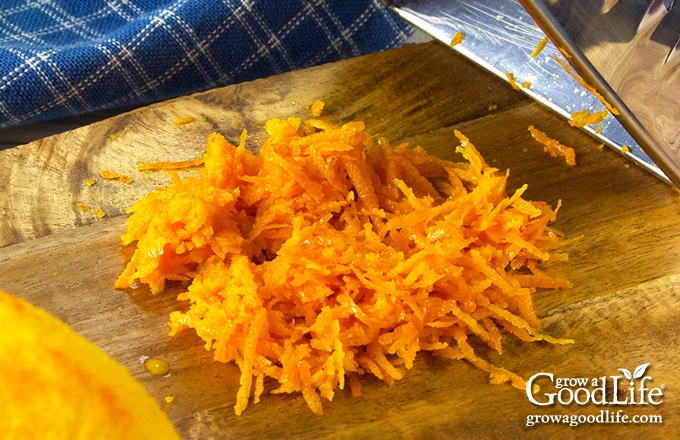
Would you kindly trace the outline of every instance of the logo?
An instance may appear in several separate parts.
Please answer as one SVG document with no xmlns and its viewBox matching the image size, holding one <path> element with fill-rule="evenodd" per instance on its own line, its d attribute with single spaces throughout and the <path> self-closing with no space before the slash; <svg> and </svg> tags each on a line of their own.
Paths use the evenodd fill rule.
<svg viewBox="0 0 680 440">
<path fill-rule="evenodd" d="M 663 402 L 665 385 L 654 387 L 652 377 L 646 374 L 650 364 L 645 363 L 636 367 L 633 371 L 623 368 L 617 369 L 622 374 L 589 378 L 585 377 L 555 377 L 552 373 L 544 372 L 535 373 L 527 382 L 526 395 L 532 404 L 543 407 L 559 404 L 564 406 L 575 404 L 581 406 L 590 404 L 598 406 L 609 405 L 659 405 Z"/>
</svg>

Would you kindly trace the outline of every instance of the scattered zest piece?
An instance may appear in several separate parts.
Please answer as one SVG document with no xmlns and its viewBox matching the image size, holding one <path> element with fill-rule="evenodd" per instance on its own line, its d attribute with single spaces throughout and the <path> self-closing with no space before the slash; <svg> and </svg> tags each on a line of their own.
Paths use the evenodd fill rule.
<svg viewBox="0 0 680 440">
<path fill-rule="evenodd" d="M 77 207 L 81 212 L 88 212 L 90 209 L 89 205 L 81 203 L 79 203 L 78 202 Z"/>
<path fill-rule="evenodd" d="M 195 159 L 183 161 L 171 162 L 165 162 L 165 161 L 142 164 L 137 167 L 137 170 L 141 172 L 147 171 L 174 170 L 178 170 L 198 167 L 203 165 L 204 161 L 203 156 Z"/>
<path fill-rule="evenodd" d="M 320 100 L 316 100 L 312 105 L 310 109 L 312 115 L 317 118 L 321 116 L 323 108 L 324 108 L 325 104 L 324 102 Z"/>
<path fill-rule="evenodd" d="M 167 406 L 168 405 L 172 404 L 175 398 L 173 397 L 175 396 L 166 396 L 164 399 L 164 400 Z"/>
<path fill-rule="evenodd" d="M 105 213 L 104 211 L 99 208 L 95 208 L 95 214 L 100 218 L 104 218 L 106 214 Z"/>
<path fill-rule="evenodd" d="M 525 81 L 521 83 L 521 88 L 519 83 L 517 83 L 515 76 L 511 73 L 507 71 L 506 70 L 505 74 L 512 88 L 516 90 L 521 91 L 522 87 L 526 89 L 530 88 L 532 84 L 528 81 Z"/>
<path fill-rule="evenodd" d="M 547 36 L 546 36 L 540 40 L 539 41 L 536 48 L 534 50 L 530 55 L 531 58 L 536 58 L 543 50 L 547 44 L 549 40 Z"/>
<path fill-rule="evenodd" d="M 512 88 L 516 90 L 520 91 L 521 89 L 515 78 L 515 76 L 511 73 L 507 71 L 506 70 L 505 74 Z"/>
<path fill-rule="evenodd" d="M 96 183 L 96 179 L 92 178 L 91 178 L 87 180 L 86 183 L 87 186 L 92 186 Z"/>
<path fill-rule="evenodd" d="M 103 171 L 100 171 L 100 177 L 107 180 L 117 180 L 125 184 L 129 184 L 133 181 L 130 177 L 114 172 L 105 170 L 101 170 Z"/>
<path fill-rule="evenodd" d="M 115 133 L 109 133 L 108 136 L 111 140 L 116 140 L 118 137 L 119 136 Z"/>
<path fill-rule="evenodd" d="M 593 125 L 601 123 L 609 114 L 609 111 L 605 109 L 597 112 L 591 113 L 586 109 L 579 111 L 572 114 L 569 120 L 569 124 L 573 127 L 577 127 L 581 128 L 589 125 Z"/>
<path fill-rule="evenodd" d="M 191 116 L 187 116 L 187 117 L 176 118 L 175 120 L 175 124 L 178 126 L 179 126 L 194 122 L 196 120 L 195 117 Z"/>
<path fill-rule="evenodd" d="M 624 154 L 629 153 L 631 151 L 629 146 L 625 145 L 623 147 L 622 145 L 621 152 Z"/>
<path fill-rule="evenodd" d="M 571 166 L 576 166 L 575 151 L 573 148 L 563 145 L 558 141 L 549 137 L 543 132 L 537 129 L 532 124 L 529 128 L 532 137 L 540 143 L 544 145 L 544 151 L 548 152 L 553 157 L 563 156 L 565 159 L 567 164 Z"/>
<path fill-rule="evenodd" d="M 139 280 L 156 293 L 163 291 L 168 281 L 185 281 L 188 287 L 179 296 L 181 310 L 170 313 L 171 335 L 192 328 L 219 362 L 235 362 L 242 373 L 234 411 L 241 415 L 251 399 L 258 403 L 266 377 L 279 383 L 273 393 L 300 393 L 313 412 L 322 414 L 322 399 L 332 400 L 335 392 L 348 385 L 353 395 L 361 395 L 359 376 L 372 375 L 388 383 L 402 378 L 421 350 L 452 359 L 464 359 L 488 373 L 495 384 L 508 382 L 522 390 L 526 384 L 522 378 L 477 356 L 470 341 L 482 341 L 500 354 L 505 333 L 526 341 L 572 342 L 542 335 L 531 296 L 538 288 L 570 288 L 569 281 L 553 278 L 538 269 L 541 261 L 563 261 L 567 256 L 553 252 L 562 244 L 561 234 L 549 226 L 560 208 L 522 198 L 526 184 L 509 196 L 506 192 L 508 174 L 488 166 L 468 138 L 456 130 L 462 163 L 438 159 L 418 147 L 392 146 L 386 139 L 375 141 L 359 120 L 338 126 L 316 119 L 270 119 L 265 126 L 268 135 L 257 156 L 245 147 L 245 134 L 235 147 L 220 134 L 210 134 L 200 176 L 188 176 L 151 193 L 131 206 L 122 244 L 135 246 L 134 253 L 116 282 L 116 288 L 126 289 Z"/>
<path fill-rule="evenodd" d="M 568 63 L 562 60 L 556 55 L 554 57 L 556 61 L 560 64 L 567 73 L 571 76 L 583 87 L 591 92 L 597 99 L 601 101 L 610 112 L 615 115 L 620 115 L 619 111 L 608 102 L 606 100 L 596 89 L 585 81 L 580 75 L 576 74 L 568 64 Z"/>
<path fill-rule="evenodd" d="M 464 41 L 465 37 L 464 33 L 460 32 L 456 32 L 450 43 L 451 48 L 456 46 L 456 45 L 460 44 Z"/>
</svg>

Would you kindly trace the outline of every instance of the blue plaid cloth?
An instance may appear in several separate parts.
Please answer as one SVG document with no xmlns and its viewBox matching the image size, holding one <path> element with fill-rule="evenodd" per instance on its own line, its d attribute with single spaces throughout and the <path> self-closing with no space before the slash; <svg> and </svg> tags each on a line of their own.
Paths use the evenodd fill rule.
<svg viewBox="0 0 680 440">
<path fill-rule="evenodd" d="M 374 52 L 399 46 L 413 30 L 378 0 L 26 0 L 0 1 L 0 128 L 99 110 L 144 104 L 199 91 Z"/>
</svg>

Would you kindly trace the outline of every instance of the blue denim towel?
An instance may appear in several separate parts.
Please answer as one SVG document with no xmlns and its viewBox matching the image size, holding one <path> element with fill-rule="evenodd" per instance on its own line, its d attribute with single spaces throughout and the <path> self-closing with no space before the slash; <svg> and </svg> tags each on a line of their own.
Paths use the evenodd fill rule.
<svg viewBox="0 0 680 440">
<path fill-rule="evenodd" d="M 413 30 L 378 0 L 25 0 L 0 2 L 0 128 L 99 110 L 144 104 L 199 91 L 374 52 L 399 46 Z"/>
</svg>

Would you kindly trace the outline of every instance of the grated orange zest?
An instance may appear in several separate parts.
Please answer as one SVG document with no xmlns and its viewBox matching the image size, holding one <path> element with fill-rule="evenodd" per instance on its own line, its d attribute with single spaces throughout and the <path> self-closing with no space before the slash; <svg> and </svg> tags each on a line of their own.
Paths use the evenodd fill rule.
<svg viewBox="0 0 680 440">
<path fill-rule="evenodd" d="M 546 36 L 539 40 L 536 47 L 532 52 L 530 55 L 531 58 L 537 58 L 538 56 L 543 50 L 549 41 L 549 38 Z"/>
<path fill-rule="evenodd" d="M 178 127 L 179 126 L 185 125 L 193 122 L 197 119 L 196 118 L 192 116 L 187 116 L 185 117 L 179 117 L 175 118 L 175 123 Z"/>
<path fill-rule="evenodd" d="M 609 114 L 609 111 L 606 109 L 598 111 L 592 113 L 586 109 L 580 111 L 572 113 L 572 114 L 568 122 L 569 122 L 570 126 L 582 128 L 588 125 L 593 125 L 601 123 Z"/>
<path fill-rule="evenodd" d="M 594 87 L 589 84 L 579 75 L 573 70 L 567 62 L 561 59 L 557 55 L 553 55 L 555 59 L 565 71 L 571 76 L 584 88 L 590 91 L 597 99 L 601 101 L 606 108 L 614 115 L 619 115 L 620 113 L 617 109 L 606 100 L 602 94 L 597 91 Z"/>
<path fill-rule="evenodd" d="M 508 80 L 508 81 L 512 88 L 518 91 L 521 91 L 521 88 L 513 74 L 505 70 L 505 74 Z"/>
<path fill-rule="evenodd" d="M 107 180 L 117 180 L 125 184 L 129 184 L 133 181 L 132 180 L 131 178 L 125 175 L 107 170 L 101 170 L 100 173 L 100 177 Z"/>
<path fill-rule="evenodd" d="M 576 166 L 576 157 L 575 150 L 572 148 L 567 146 L 552 138 L 542 131 L 532 126 L 528 127 L 532 137 L 544 146 L 544 150 L 553 157 L 561 156 L 565 158 L 566 163 L 571 166 Z"/>
<path fill-rule="evenodd" d="M 522 199 L 526 186 L 507 196 L 507 174 L 488 166 L 468 138 L 456 130 L 462 162 L 444 160 L 407 145 L 394 146 L 367 133 L 363 123 L 357 121 L 338 126 L 316 119 L 270 119 L 266 124 L 267 137 L 257 156 L 245 147 L 245 130 L 237 147 L 218 134 L 209 135 L 201 175 L 175 179 L 171 186 L 153 191 L 130 208 L 123 245 L 134 245 L 134 253 L 115 284 L 122 289 L 141 281 L 157 294 L 171 281 L 185 281 L 187 288 L 179 296 L 182 310 L 170 313 L 170 335 L 192 328 L 219 362 L 235 362 L 242 371 L 234 409 L 240 415 L 251 401 L 258 402 L 268 379 L 278 384 L 273 393 L 300 393 L 313 413 L 323 413 L 322 400 L 332 400 L 337 390 L 347 387 L 355 397 L 361 394 L 360 378 L 370 374 L 388 383 L 401 379 L 421 351 L 455 359 L 463 359 L 489 373 L 492 384 L 509 382 L 520 389 L 526 384 L 520 376 L 483 360 L 475 353 L 472 340 L 482 341 L 501 353 L 501 335 L 508 332 L 528 341 L 543 339 L 531 296 L 539 288 L 569 288 L 569 281 L 552 278 L 536 268 L 541 262 L 564 257 L 554 252 L 562 243 L 561 235 L 549 226 L 557 213 L 548 204 Z M 570 343 L 546 337 L 552 343 Z"/>
<path fill-rule="evenodd" d="M 454 34 L 454 35 L 451 41 L 450 42 L 450 47 L 454 47 L 464 42 L 465 36 L 465 34 L 459 31 Z"/>
<path fill-rule="evenodd" d="M 310 108 L 311 114 L 316 118 L 320 117 L 322 112 L 325 105 L 324 101 L 318 100 L 314 101 L 314 102 Z"/>
<path fill-rule="evenodd" d="M 203 157 L 193 159 L 184 161 L 177 161 L 173 162 L 169 161 L 162 161 L 142 164 L 138 165 L 137 170 L 141 172 L 148 171 L 175 170 L 179 170 L 198 167 L 202 165 L 204 160 Z"/>
</svg>

